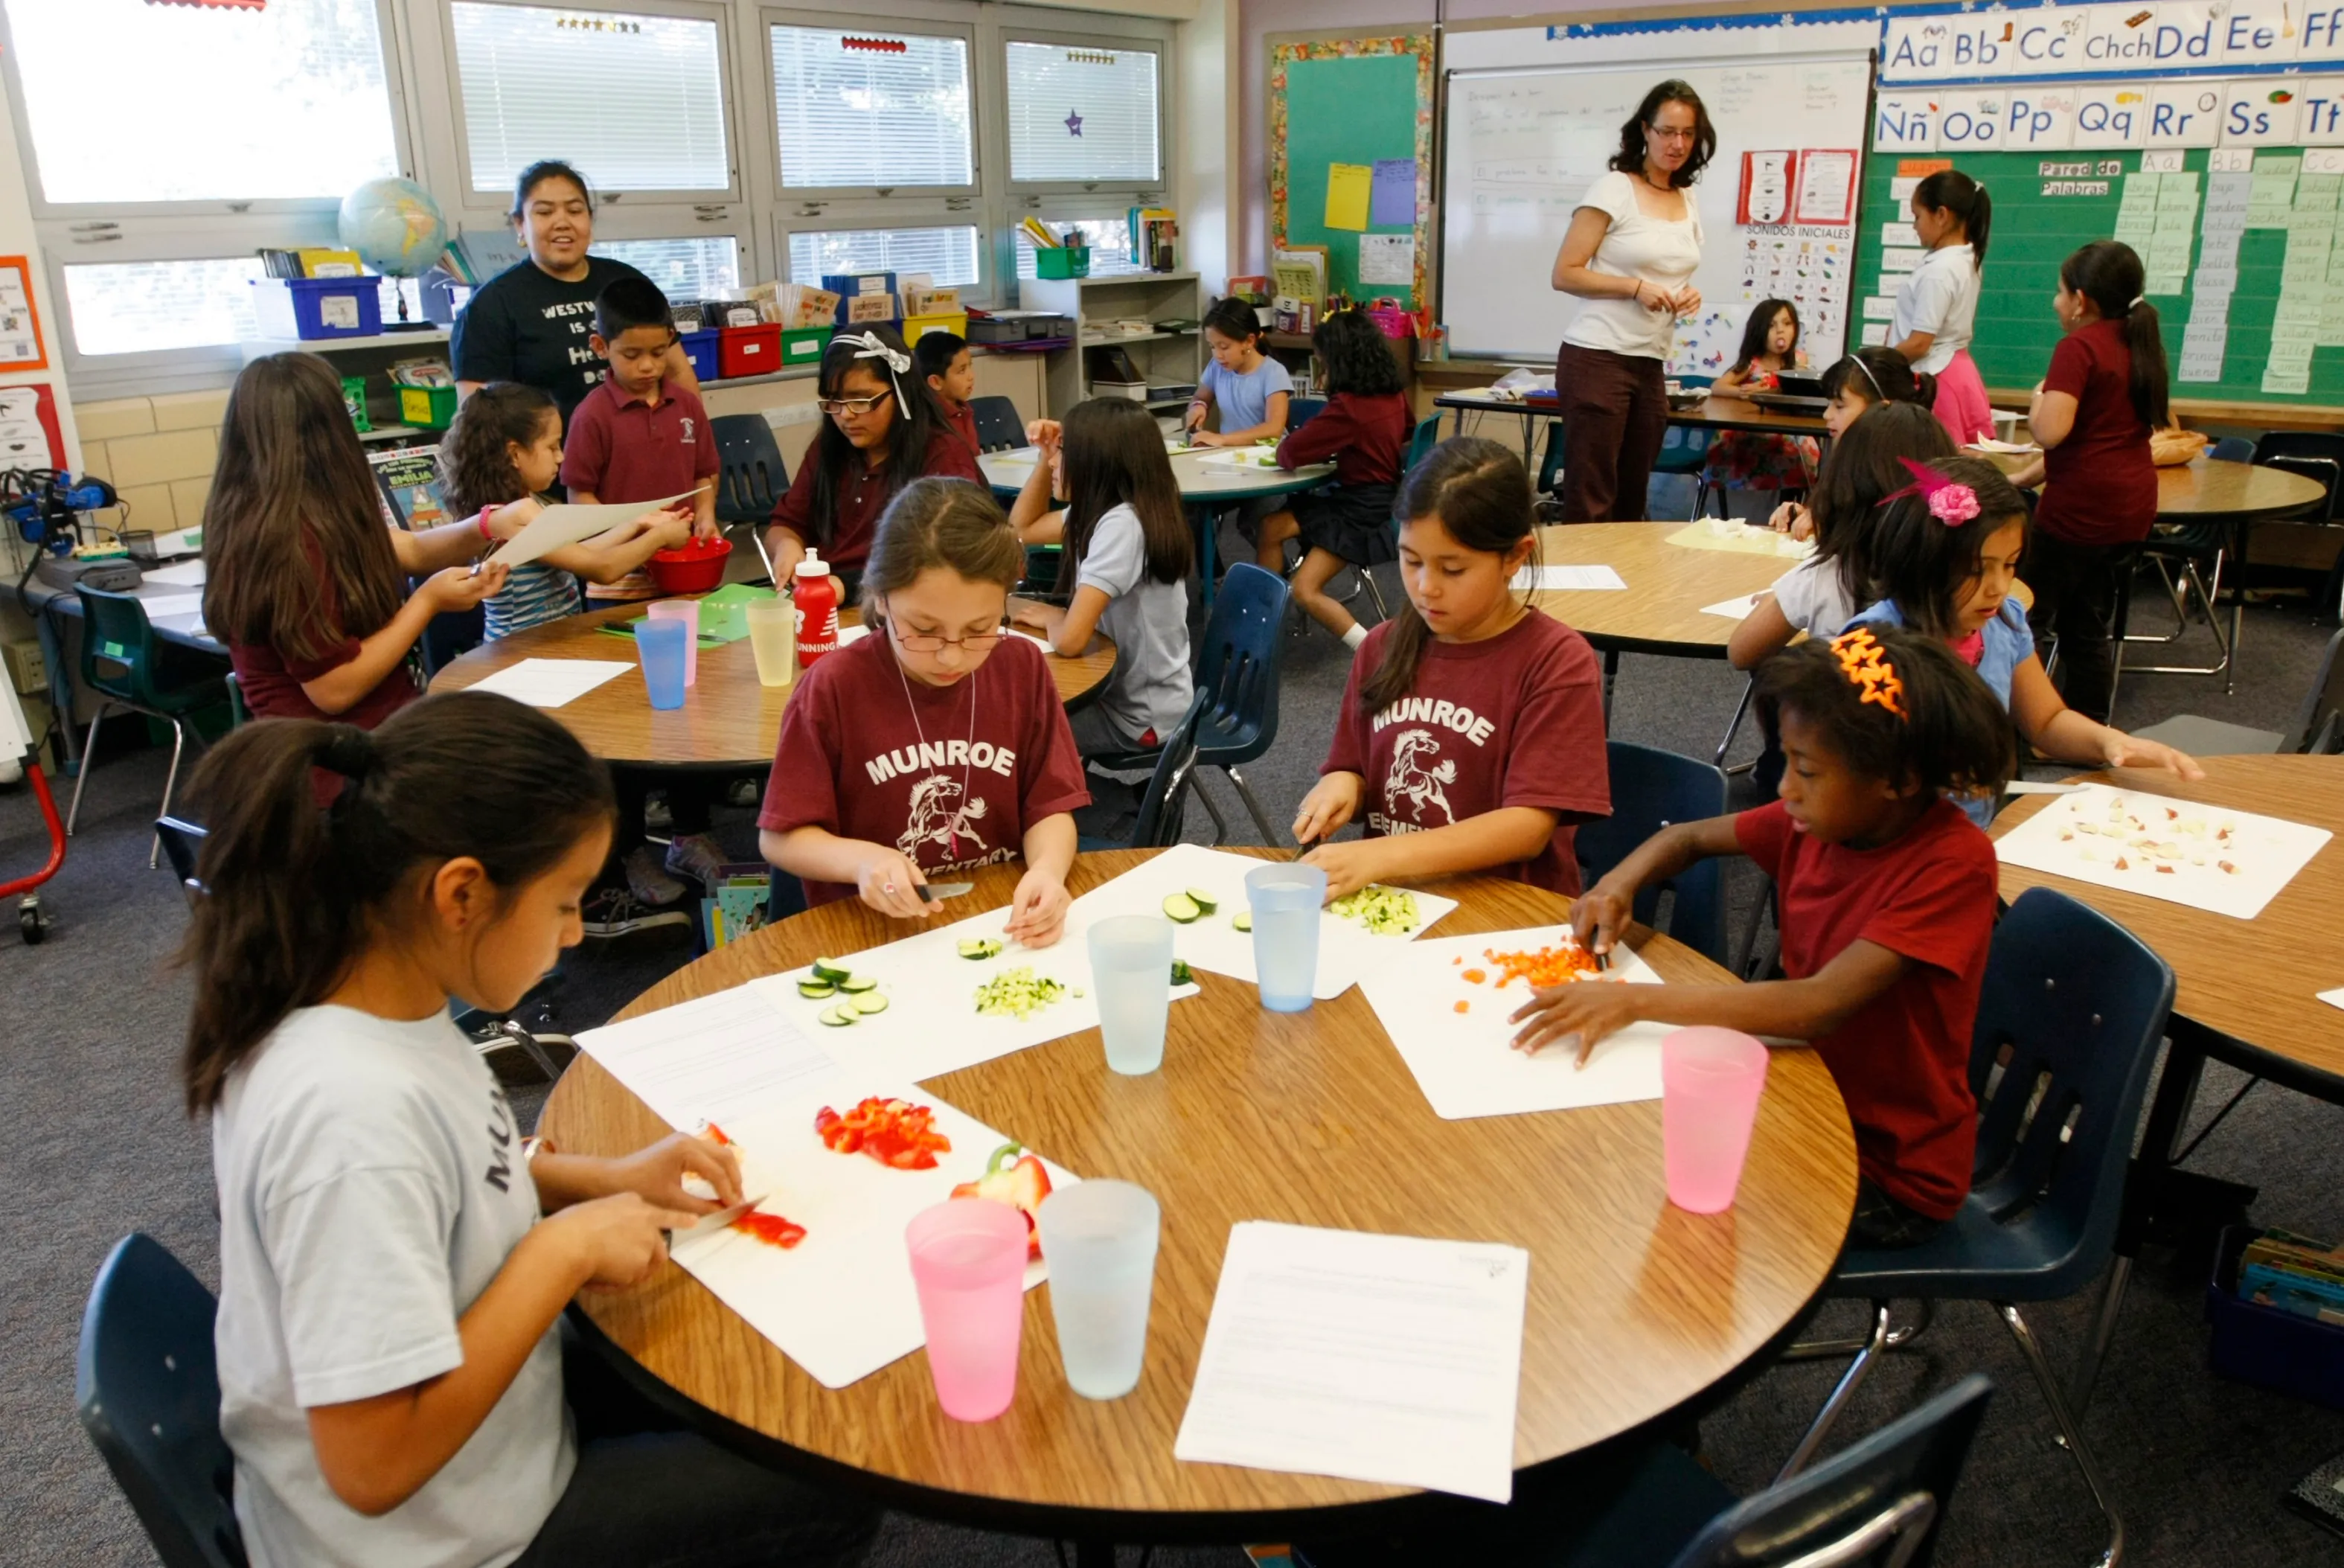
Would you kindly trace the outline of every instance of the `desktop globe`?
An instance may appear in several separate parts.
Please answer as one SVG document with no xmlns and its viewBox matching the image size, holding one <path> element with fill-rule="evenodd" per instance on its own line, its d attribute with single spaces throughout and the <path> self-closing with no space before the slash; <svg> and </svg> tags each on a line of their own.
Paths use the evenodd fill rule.
<svg viewBox="0 0 2344 1568">
<path fill-rule="evenodd" d="M 448 232 L 442 214 L 429 194 L 418 184 L 401 177 L 382 177 L 360 184 L 345 197 L 339 210 L 338 230 L 341 245 L 357 252 L 367 266 L 386 277 L 418 278 L 437 263 L 446 249 Z"/>
</svg>

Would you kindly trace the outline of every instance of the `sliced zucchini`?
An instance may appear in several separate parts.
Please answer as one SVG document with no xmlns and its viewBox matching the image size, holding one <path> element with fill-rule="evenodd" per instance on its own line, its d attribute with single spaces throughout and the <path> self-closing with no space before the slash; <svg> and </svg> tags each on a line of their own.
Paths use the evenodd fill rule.
<svg viewBox="0 0 2344 1568">
<path fill-rule="evenodd" d="M 1232 918 L 1232 926 L 1239 932 L 1250 932 L 1252 928 L 1252 920 L 1249 908 L 1238 912 Z"/>
<path fill-rule="evenodd" d="M 841 1004 L 842 1008 L 851 1007 L 856 1015 L 866 1017 L 885 1011 L 889 1005 L 889 999 L 882 993 L 873 990 L 854 996 L 847 1001 Z"/>
<path fill-rule="evenodd" d="M 825 956 L 819 956 L 812 964 L 812 974 L 814 978 L 835 986 L 850 977 L 851 972 L 841 960 Z"/>
<path fill-rule="evenodd" d="M 1217 896 L 1208 891 L 1191 886 L 1186 890 L 1186 895 L 1198 908 L 1202 913 L 1210 914 L 1217 908 L 1218 901 Z"/>
<path fill-rule="evenodd" d="M 879 983 L 874 977 L 863 975 L 854 975 L 837 983 L 837 990 L 853 995 L 857 995 L 875 989 Z"/>
<path fill-rule="evenodd" d="M 810 979 L 803 979 L 796 984 L 799 994 L 808 999 L 826 999 L 835 996 L 835 987 L 826 982 Z"/>
<path fill-rule="evenodd" d="M 1176 893 L 1166 897 L 1161 904 L 1162 911 L 1167 917 L 1177 924 L 1190 924 L 1197 920 L 1204 912 L 1194 899 L 1187 894 Z"/>
<path fill-rule="evenodd" d="M 835 1027 L 849 1026 L 858 1021 L 859 1014 L 850 1007 L 834 1006 L 825 1009 L 818 1015 L 818 1021 L 823 1025 Z"/>
<path fill-rule="evenodd" d="M 1184 986 L 1193 983 L 1194 979 L 1193 972 L 1188 963 L 1184 960 L 1175 959 L 1170 966 L 1170 983 L 1175 986 Z"/>
<path fill-rule="evenodd" d="M 1003 944 L 995 938 L 964 938 L 956 945 L 959 956 L 969 960 L 985 960 L 999 955 L 1003 949 Z"/>
</svg>

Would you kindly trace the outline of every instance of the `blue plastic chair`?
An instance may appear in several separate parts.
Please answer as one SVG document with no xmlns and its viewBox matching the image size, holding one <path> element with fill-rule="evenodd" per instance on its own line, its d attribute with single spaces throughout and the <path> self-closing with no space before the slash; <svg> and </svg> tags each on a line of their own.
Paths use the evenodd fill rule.
<svg viewBox="0 0 2344 1568">
<path fill-rule="evenodd" d="M 708 421 L 721 458 L 715 508 L 715 518 L 728 534 L 738 526 L 747 528 L 771 578 L 771 562 L 763 542 L 763 528 L 789 487 L 789 474 L 770 425 L 762 414 L 720 415 Z"/>
<path fill-rule="evenodd" d="M 1707 464 L 1717 432 L 1694 427 L 1672 425 L 1666 430 L 1661 450 L 1654 461 L 1652 473 L 1692 476 L 1697 483 L 1691 514 L 1696 518 L 1702 516 L 1709 491 L 1714 487 L 1723 497 L 1724 486 L 1714 482 L 1707 473 Z"/>
<path fill-rule="evenodd" d="M 1727 776 L 1716 766 L 1652 747 L 1614 740 L 1606 743 L 1612 814 L 1578 826 L 1573 845 L 1587 885 L 1606 874 L 1663 826 L 1723 815 L 1727 809 Z M 1662 890 L 1673 892 L 1673 903 L 1666 934 L 1723 966 L 1727 964 L 1726 928 L 1721 861 L 1706 857 L 1678 876 L 1641 889 L 1634 903 L 1634 919 L 1650 926 L 1654 921 Z"/>
<path fill-rule="evenodd" d="M 1298 428 L 1325 409 L 1329 399 L 1313 396 L 1289 396 L 1288 427 L 1288 433 Z"/>
<path fill-rule="evenodd" d="M 158 639 L 143 602 L 133 593 L 103 591 L 83 586 L 76 588 L 84 621 L 80 668 L 81 681 L 101 697 L 85 742 L 66 825 L 68 837 L 75 832 L 83 793 L 93 764 L 99 725 L 110 713 L 121 708 L 170 723 L 174 744 L 160 810 L 167 814 L 188 732 L 187 721 L 200 710 L 224 700 L 222 660 Z M 150 846 L 149 870 L 158 865 L 160 841 Z"/>
<path fill-rule="evenodd" d="M 1128 848 L 1142 849 L 1167 847 L 1179 841 L 1183 805 L 1197 755 L 1197 732 L 1214 699 L 1210 692 L 1199 690 L 1193 703 L 1164 744 L 1151 754 L 1156 758 L 1150 779 L 1141 797 L 1134 824 L 1127 840 L 1085 835 L 1077 846 L 1085 852 Z"/>
<path fill-rule="evenodd" d="M 1907 1249 L 1846 1252 L 1825 1292 L 1871 1301 L 1872 1324 L 1850 1367 L 1783 1470 L 1783 1480 L 1802 1470 L 1887 1344 L 1892 1298 L 1989 1301 L 2016 1340 L 2111 1532 L 2107 1563 L 2121 1558 L 2124 1533 L 2096 1460 L 2018 1303 L 2062 1300 L 2085 1289 L 2109 1263 L 2146 1087 L 2176 993 L 2168 966 L 2123 926 L 2068 896 L 2039 887 L 2023 894 L 1997 926 L 1982 990 L 1969 1069 L 1980 1114 L 1972 1191 L 1955 1217 L 1931 1239 Z M 2096 1348 L 2077 1379 L 2078 1392 L 2087 1393 Z"/>
<path fill-rule="evenodd" d="M 1424 460 L 1439 442 L 1440 416 L 1437 412 L 1418 421 L 1412 433 L 1403 470 L 1404 477 Z"/>
<path fill-rule="evenodd" d="M 247 1561 L 232 1502 L 234 1461 L 217 1424 L 221 1400 L 214 1347 L 215 1300 L 206 1287 L 159 1242 L 136 1232 L 115 1245 L 97 1274 L 83 1320 L 76 1363 L 76 1402 L 83 1427 L 136 1514 L 165 1568 L 246 1568 Z"/>
<path fill-rule="evenodd" d="M 2250 463 L 2254 460 L 2255 444 L 2251 438 L 2238 436 L 2220 438 L 2212 443 L 2206 454 L 2208 460 L 2241 463 Z"/>
<path fill-rule="evenodd" d="M 1005 396 L 994 395 L 972 399 L 970 405 L 975 420 L 980 450 L 987 453 L 1012 450 L 1024 445 L 1026 440 L 1025 421 L 1019 417 L 1015 402 Z"/>
<path fill-rule="evenodd" d="M 156 832 L 162 852 L 187 892 L 191 903 L 206 891 L 197 872 L 201 845 L 207 835 L 207 828 L 166 814 L 156 821 Z"/>
<path fill-rule="evenodd" d="M 1277 737 L 1281 645 L 1279 632 L 1291 596 L 1283 579 L 1252 563 L 1239 563 L 1229 568 L 1197 647 L 1195 686 L 1199 698 L 1210 698 L 1195 728 L 1198 749 L 1194 766 L 1217 768 L 1228 778 L 1268 845 L 1283 843 L 1238 769 L 1267 754 Z M 1159 750 L 1093 756 L 1095 765 L 1111 772 L 1135 772 L 1157 766 Z M 1217 845 L 1226 838 L 1226 823 L 1201 788 L 1195 793 L 1215 820 Z"/>
</svg>

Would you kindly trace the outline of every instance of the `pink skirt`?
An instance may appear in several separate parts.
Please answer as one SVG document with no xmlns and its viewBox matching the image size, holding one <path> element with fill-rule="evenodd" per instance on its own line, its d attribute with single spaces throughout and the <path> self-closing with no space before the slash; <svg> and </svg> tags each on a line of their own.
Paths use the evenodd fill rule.
<svg viewBox="0 0 2344 1568">
<path fill-rule="evenodd" d="M 1958 446 L 1994 438 L 1995 430 L 1992 409 L 1978 369 L 1966 349 L 1958 350 L 1945 368 L 1936 374 L 1933 411 Z"/>
</svg>

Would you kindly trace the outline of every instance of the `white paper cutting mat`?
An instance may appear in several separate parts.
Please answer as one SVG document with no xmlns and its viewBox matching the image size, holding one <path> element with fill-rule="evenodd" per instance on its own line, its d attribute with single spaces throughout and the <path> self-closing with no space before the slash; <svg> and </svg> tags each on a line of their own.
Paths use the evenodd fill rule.
<svg viewBox="0 0 2344 1568">
<path fill-rule="evenodd" d="M 2094 783 L 2048 801 L 2035 814 L 1996 840 L 1999 861 L 2250 921 L 2333 836 L 2324 828 Z"/>
</svg>

